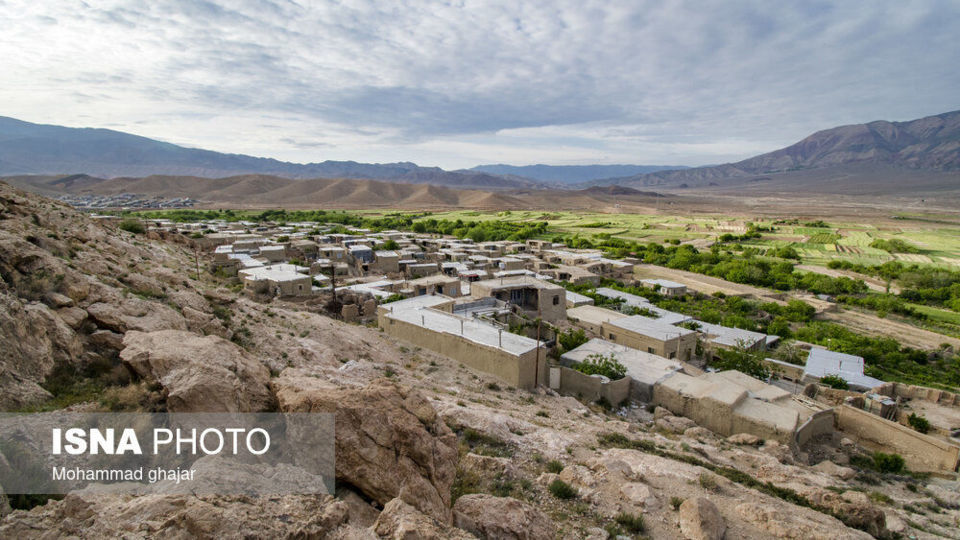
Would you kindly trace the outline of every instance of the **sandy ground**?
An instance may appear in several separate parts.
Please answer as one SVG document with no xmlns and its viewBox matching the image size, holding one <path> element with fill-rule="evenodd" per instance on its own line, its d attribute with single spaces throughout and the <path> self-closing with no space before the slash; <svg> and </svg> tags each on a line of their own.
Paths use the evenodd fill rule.
<svg viewBox="0 0 960 540">
<path fill-rule="evenodd" d="M 907 347 L 934 349 L 944 343 L 948 343 L 955 347 L 960 347 L 960 339 L 955 338 L 920 328 L 907 323 L 887 318 L 881 318 L 870 314 L 847 310 L 838 312 L 826 313 L 821 316 L 823 319 L 843 324 L 856 331 L 875 336 L 894 338 Z"/>
<path fill-rule="evenodd" d="M 654 278 L 666 279 L 685 284 L 690 288 L 709 295 L 719 292 L 734 296 L 751 296 L 762 299 L 782 302 L 783 294 L 772 290 L 729 282 L 725 280 L 691 272 L 654 265 L 642 264 L 636 266 L 636 275 L 639 279 Z"/>
</svg>

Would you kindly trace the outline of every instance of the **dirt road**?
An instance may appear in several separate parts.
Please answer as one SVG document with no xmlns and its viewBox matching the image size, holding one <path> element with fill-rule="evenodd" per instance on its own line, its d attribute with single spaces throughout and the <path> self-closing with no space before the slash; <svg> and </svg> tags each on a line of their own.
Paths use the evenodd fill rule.
<svg viewBox="0 0 960 540">
<path fill-rule="evenodd" d="M 835 278 L 840 277 L 846 277 L 863 280 L 869 289 L 881 293 L 886 292 L 886 282 L 880 279 L 850 271 L 830 269 L 824 267 L 809 265 L 796 265 L 795 270 L 817 273 Z M 900 288 L 895 285 L 891 285 L 890 292 L 894 294 L 899 294 Z"/>
</svg>

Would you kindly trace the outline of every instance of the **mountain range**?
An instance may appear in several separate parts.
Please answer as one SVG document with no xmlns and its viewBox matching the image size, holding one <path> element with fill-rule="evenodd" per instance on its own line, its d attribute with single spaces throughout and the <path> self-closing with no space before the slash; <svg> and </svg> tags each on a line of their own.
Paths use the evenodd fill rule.
<svg viewBox="0 0 960 540">
<path fill-rule="evenodd" d="M 960 110 L 904 122 L 878 121 L 823 130 L 785 148 L 734 163 L 694 168 L 634 165 L 534 166 L 483 165 L 467 170 L 448 171 L 435 167 L 423 167 L 407 162 L 376 164 L 336 161 L 300 164 L 265 158 L 195 149 L 111 130 L 34 124 L 0 116 L 0 175 L 41 175 L 70 178 L 79 173 L 97 179 L 97 189 L 107 187 L 99 181 L 119 177 L 177 177 L 216 178 L 256 176 L 295 179 L 359 179 L 485 191 L 542 191 L 616 185 L 639 189 L 655 187 L 659 190 L 698 188 L 710 190 L 743 186 L 775 192 L 819 190 L 841 193 L 865 193 L 874 189 L 888 193 L 907 192 L 920 185 L 927 191 L 960 190 Z M 52 186 L 38 180 L 45 191 Z"/>
<path fill-rule="evenodd" d="M 817 132 L 788 147 L 731 164 L 641 174 L 595 181 L 596 184 L 616 184 L 637 187 L 647 186 L 688 187 L 720 186 L 745 182 L 764 177 L 819 170 L 829 174 L 829 170 L 840 167 L 847 171 L 862 167 L 873 170 L 898 171 L 901 177 L 909 176 L 915 171 L 928 171 L 952 173 L 960 171 L 960 110 L 904 122 L 876 121 L 864 124 L 848 125 Z M 960 181 L 953 188 L 960 188 Z"/>
<path fill-rule="evenodd" d="M 505 189 L 552 187 L 539 181 L 525 178 L 498 176 L 479 171 L 448 171 L 435 167 L 423 167 L 408 162 L 377 164 L 337 161 L 301 164 L 237 154 L 228 154 L 186 147 L 107 129 L 77 128 L 36 124 L 0 116 L 0 175 L 50 174 L 81 174 L 109 178 L 125 176 L 176 175 L 215 178 L 249 174 L 261 174 L 292 178 L 355 178 L 383 180 L 415 184 L 431 184 L 462 188 Z"/>
</svg>

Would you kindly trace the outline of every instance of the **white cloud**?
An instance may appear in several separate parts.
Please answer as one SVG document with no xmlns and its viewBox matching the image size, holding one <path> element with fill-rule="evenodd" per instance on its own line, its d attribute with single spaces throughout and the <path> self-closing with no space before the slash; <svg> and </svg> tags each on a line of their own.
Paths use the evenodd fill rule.
<svg viewBox="0 0 960 540">
<path fill-rule="evenodd" d="M 456 167 L 486 162 L 608 162 L 705 164 L 737 159 L 786 145 L 817 129 L 877 119 L 905 120 L 958 108 L 960 41 L 960 7 L 954 2 L 671 2 L 612 2 L 573 0 L 550 2 L 308 2 L 159 0 L 66 1 L 0 0 L 0 74 L 0 114 L 37 122 L 112 128 L 194 146 L 302 161 L 349 159 L 368 161 L 414 160 L 423 164 Z"/>
</svg>

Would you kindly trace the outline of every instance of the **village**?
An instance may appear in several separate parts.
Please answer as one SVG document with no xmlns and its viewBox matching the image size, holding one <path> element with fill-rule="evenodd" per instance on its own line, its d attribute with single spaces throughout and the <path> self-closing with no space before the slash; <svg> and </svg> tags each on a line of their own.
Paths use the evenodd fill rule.
<svg viewBox="0 0 960 540">
<path fill-rule="evenodd" d="M 245 292 L 264 301 L 275 299 L 321 307 L 346 322 L 376 324 L 383 332 L 402 341 L 441 354 L 519 389 L 549 391 L 608 407 L 645 407 L 671 422 L 704 427 L 720 435 L 778 442 L 796 452 L 815 441 L 833 438 L 871 450 L 901 455 L 910 470 L 950 475 L 960 466 L 960 435 L 954 431 L 960 420 L 960 395 L 941 390 L 884 381 L 865 375 L 864 358 L 801 342 L 806 354 L 804 366 L 773 358 L 780 336 L 713 324 L 658 307 L 644 297 L 606 285 L 621 284 L 672 298 L 699 292 L 686 284 L 661 278 L 636 279 L 637 259 L 609 259 L 600 250 L 580 250 L 542 240 L 481 242 L 438 235 L 391 230 L 376 232 L 331 224 L 206 221 L 180 224 L 160 219 L 147 222 L 150 229 L 190 235 L 200 247 L 207 272 L 238 279 Z M 763 380 L 733 369 L 715 370 L 709 364 L 725 351 L 758 357 L 771 375 Z M 921 410 L 930 423 L 925 433 L 915 428 L 910 418 Z M 825 380 L 843 380 L 847 389 L 832 388 Z M 573 335 L 575 347 L 560 343 Z"/>
</svg>

